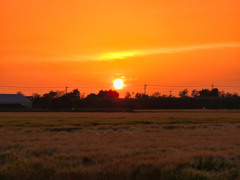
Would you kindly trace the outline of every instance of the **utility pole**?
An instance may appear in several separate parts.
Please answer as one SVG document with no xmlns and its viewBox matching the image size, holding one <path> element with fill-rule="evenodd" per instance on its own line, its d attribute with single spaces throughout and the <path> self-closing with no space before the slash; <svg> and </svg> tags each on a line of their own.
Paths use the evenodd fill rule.
<svg viewBox="0 0 240 180">
<path fill-rule="evenodd" d="M 172 91 L 170 89 L 169 93 L 170 91 L 170 97 L 172 97 Z"/>
<path fill-rule="evenodd" d="M 146 84 L 144 84 L 144 93 L 146 96 L 146 90 L 148 85 Z"/>
<path fill-rule="evenodd" d="M 67 89 L 70 87 L 66 86 L 65 86 L 65 92 L 67 95 Z"/>
<path fill-rule="evenodd" d="M 213 86 L 213 82 L 211 85 L 212 89 L 213 90 L 215 86 L 214 84 Z"/>
</svg>

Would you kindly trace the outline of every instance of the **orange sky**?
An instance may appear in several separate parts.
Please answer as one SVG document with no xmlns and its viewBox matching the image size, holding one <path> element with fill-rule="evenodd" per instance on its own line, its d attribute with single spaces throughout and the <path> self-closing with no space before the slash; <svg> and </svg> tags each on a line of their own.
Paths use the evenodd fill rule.
<svg viewBox="0 0 240 180">
<path fill-rule="evenodd" d="M 130 86 L 147 84 L 169 86 L 201 86 L 210 88 L 211 82 L 218 86 L 240 86 L 240 1 L 236 0 L 171 0 L 167 1 L 159 0 L 72 0 L 65 1 L 58 0 L 0 0 L 0 86 L 5 85 L 25 87 L 63 87 L 54 89 L 63 90 L 66 85 L 73 87 L 87 87 L 79 90 L 85 93 L 96 92 L 101 89 L 112 89 L 112 81 L 117 78 L 123 78 L 127 86 L 120 91 L 121 95 L 128 91 L 133 92 L 143 92 L 143 86 L 131 87 Z M 51 89 L 41 88 L 6 88 L 0 87 L 0 93 L 14 93 L 19 90 L 28 95 L 34 92 L 44 93 Z M 160 87 L 148 86 L 148 94 L 158 91 L 165 93 L 171 90 L 177 93 L 181 88 Z M 219 88 L 232 92 L 240 92 L 240 88 Z"/>
</svg>

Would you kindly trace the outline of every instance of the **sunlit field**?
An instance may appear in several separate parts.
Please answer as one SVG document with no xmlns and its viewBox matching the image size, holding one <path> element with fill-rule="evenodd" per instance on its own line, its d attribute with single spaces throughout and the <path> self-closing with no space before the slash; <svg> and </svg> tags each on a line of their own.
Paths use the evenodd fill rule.
<svg viewBox="0 0 240 180">
<path fill-rule="evenodd" d="M 111 180 L 118 179 L 179 179 L 232 179 L 240 179 L 240 111 L 190 110 L 172 110 L 170 111 L 139 111 L 132 113 L 104 113 L 62 112 L 56 113 L 50 112 L 36 113 L 26 112 L 12 113 L 4 112 L 0 113 L 0 179 L 107 179 Z"/>
</svg>

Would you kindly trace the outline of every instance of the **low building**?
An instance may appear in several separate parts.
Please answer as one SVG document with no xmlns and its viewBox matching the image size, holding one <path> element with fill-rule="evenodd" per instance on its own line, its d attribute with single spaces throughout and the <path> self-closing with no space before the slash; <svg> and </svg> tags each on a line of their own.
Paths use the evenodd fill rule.
<svg viewBox="0 0 240 180">
<path fill-rule="evenodd" d="M 30 99 L 21 94 L 0 94 L 0 108 L 22 108 L 20 107 L 31 108 L 32 106 L 32 104 Z"/>
</svg>

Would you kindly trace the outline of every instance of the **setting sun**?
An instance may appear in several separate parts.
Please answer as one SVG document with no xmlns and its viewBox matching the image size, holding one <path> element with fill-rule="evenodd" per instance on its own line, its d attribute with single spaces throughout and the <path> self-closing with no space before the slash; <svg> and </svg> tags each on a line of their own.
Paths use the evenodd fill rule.
<svg viewBox="0 0 240 180">
<path fill-rule="evenodd" d="M 123 88 L 123 80 L 119 79 L 115 79 L 117 80 L 114 80 L 114 86 L 116 89 L 120 89 Z"/>
</svg>

